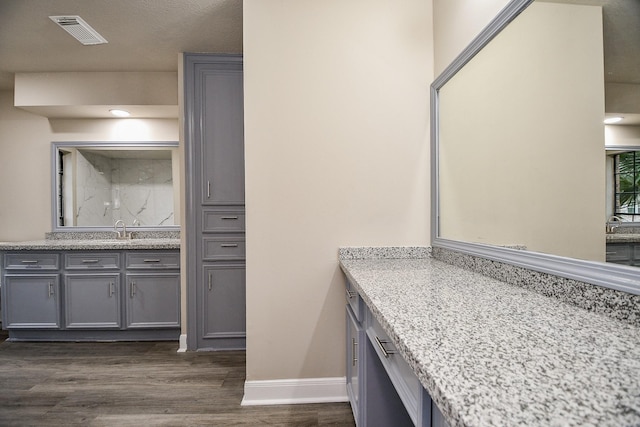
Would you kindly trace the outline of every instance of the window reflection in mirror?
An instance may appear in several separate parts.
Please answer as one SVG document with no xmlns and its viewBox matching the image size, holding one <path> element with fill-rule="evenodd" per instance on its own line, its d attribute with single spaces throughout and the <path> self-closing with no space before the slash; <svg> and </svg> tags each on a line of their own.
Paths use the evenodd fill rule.
<svg viewBox="0 0 640 427">
<path fill-rule="evenodd" d="M 54 229 L 85 228 L 97 229 L 112 228 L 116 221 L 123 220 L 128 227 L 137 227 L 144 229 L 175 227 L 179 224 L 177 216 L 178 189 L 177 176 L 177 143 L 86 143 L 54 143 L 54 162 L 56 173 L 55 214 Z"/>
</svg>

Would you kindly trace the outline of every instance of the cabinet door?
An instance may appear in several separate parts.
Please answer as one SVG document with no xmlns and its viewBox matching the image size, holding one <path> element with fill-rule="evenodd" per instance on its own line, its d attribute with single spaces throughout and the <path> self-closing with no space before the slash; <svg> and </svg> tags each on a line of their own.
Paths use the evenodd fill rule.
<svg viewBox="0 0 640 427">
<path fill-rule="evenodd" d="M 363 425 L 359 418 L 360 408 L 360 365 L 361 367 L 360 342 L 364 335 L 363 328 L 356 319 L 350 307 L 348 305 L 346 309 L 347 317 L 347 358 L 346 362 L 347 384 L 347 392 L 351 405 L 355 420 L 357 425 Z"/>
<path fill-rule="evenodd" d="M 70 329 L 79 328 L 120 328 L 120 274 L 66 274 L 64 280 L 66 327 Z"/>
<path fill-rule="evenodd" d="M 237 69 L 212 69 L 210 64 L 196 64 L 196 75 L 201 87 L 201 96 L 199 112 L 199 123 L 201 123 L 201 134 L 202 154 L 201 158 L 202 184 L 202 203 L 213 205 L 244 205 L 244 153 L 243 86 L 242 63 L 233 64 Z"/>
<path fill-rule="evenodd" d="M 6 275 L 3 292 L 3 310 L 7 329 L 16 329 L 20 328 L 27 329 L 31 328 L 48 329 L 59 328 L 60 324 L 59 307 L 59 274 L 50 275 Z"/>
<path fill-rule="evenodd" d="M 180 326 L 180 278 L 179 273 L 155 274 L 127 274 L 126 317 L 126 327 L 131 328 L 171 328 Z"/>
<path fill-rule="evenodd" d="M 245 265 L 239 264 L 237 265 L 209 265 L 202 268 L 204 273 L 201 306 L 201 331 L 199 335 L 199 348 L 243 348 L 245 344 L 246 330 L 245 299 Z"/>
</svg>

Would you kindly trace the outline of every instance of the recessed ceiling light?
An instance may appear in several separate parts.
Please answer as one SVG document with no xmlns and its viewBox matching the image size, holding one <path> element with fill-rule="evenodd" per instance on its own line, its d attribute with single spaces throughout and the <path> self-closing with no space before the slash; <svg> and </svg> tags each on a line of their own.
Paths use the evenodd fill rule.
<svg viewBox="0 0 640 427">
<path fill-rule="evenodd" d="M 609 117 L 604 120 L 604 124 L 614 124 L 619 122 L 623 120 L 623 118 L 621 117 Z"/>
<path fill-rule="evenodd" d="M 130 115 L 130 113 L 128 111 L 119 109 L 111 109 L 109 110 L 112 115 L 118 117 L 129 117 Z"/>
</svg>

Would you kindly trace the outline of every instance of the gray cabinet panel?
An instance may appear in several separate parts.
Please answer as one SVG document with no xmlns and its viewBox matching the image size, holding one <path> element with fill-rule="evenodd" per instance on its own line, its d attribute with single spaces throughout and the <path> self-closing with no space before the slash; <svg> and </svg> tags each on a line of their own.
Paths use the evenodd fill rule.
<svg viewBox="0 0 640 427">
<path fill-rule="evenodd" d="M 204 267 L 204 280 L 205 286 L 203 290 L 201 319 L 202 325 L 201 335 L 203 340 L 201 344 L 205 346 L 216 346 L 212 343 L 206 343 L 207 340 L 221 338 L 244 338 L 246 334 L 245 291 L 245 265 L 209 265 Z"/>
<path fill-rule="evenodd" d="M 64 255 L 65 270 L 76 270 L 99 269 L 105 270 L 110 269 L 120 269 L 120 253 L 110 253 L 108 252 L 104 253 L 93 251 L 94 252 L 80 253 L 68 253 Z"/>
<path fill-rule="evenodd" d="M 42 275 L 33 274 L 31 275 L 5 275 L 3 286 L 3 313 L 6 324 L 2 324 L 7 329 L 30 328 L 52 329 L 60 327 L 59 304 L 59 274 Z"/>
<path fill-rule="evenodd" d="M 364 338 L 363 329 L 361 325 L 355 317 L 351 308 L 347 305 L 347 349 L 346 372 L 346 382 L 347 392 L 351 405 L 355 421 L 358 426 L 364 425 L 360 419 L 360 401 L 361 387 L 360 378 L 361 362 L 362 358 L 360 352 L 362 339 Z"/>
<path fill-rule="evenodd" d="M 187 211 L 185 222 L 187 226 L 186 241 L 189 252 L 187 260 L 188 349 L 242 349 L 246 347 L 245 318 L 245 271 L 243 262 L 245 258 L 244 161 L 243 72 L 242 55 L 184 54 L 184 62 L 186 187 Z"/>
<path fill-rule="evenodd" d="M 203 209 L 203 221 L 202 228 L 203 232 L 234 233 L 245 232 L 245 216 L 244 212 L 230 211 L 224 211 L 207 209 Z"/>
<path fill-rule="evenodd" d="M 244 260 L 246 250 L 244 237 L 216 236 L 214 237 L 205 237 L 202 239 L 203 245 L 203 260 Z"/>
<path fill-rule="evenodd" d="M 114 274 L 67 274 L 64 281 L 65 297 L 65 307 L 66 327 L 70 329 L 79 328 L 96 328 L 100 329 L 119 328 L 121 323 L 120 306 L 120 273 Z"/>
<path fill-rule="evenodd" d="M 17 253 L 9 253 L 4 255 L 4 265 L 6 270 L 57 270 L 59 266 L 59 255 L 56 253 L 40 253 L 21 252 Z"/>
<path fill-rule="evenodd" d="M 127 274 L 126 316 L 128 328 L 155 328 L 178 327 L 180 323 L 180 273 L 169 273 L 155 274 Z"/>
<path fill-rule="evenodd" d="M 126 268 L 130 270 L 135 269 L 145 269 L 143 270 L 151 269 L 155 270 L 164 269 L 177 269 L 180 265 L 180 257 L 178 252 L 174 251 L 170 252 L 126 252 Z"/>
<path fill-rule="evenodd" d="M 202 174 L 203 178 L 202 193 L 202 204 L 244 204 L 244 166 L 243 79 L 241 63 L 237 70 L 226 70 L 213 69 L 207 64 L 198 64 L 195 69 L 201 85 L 201 97 L 200 122 L 202 126 Z"/>
</svg>

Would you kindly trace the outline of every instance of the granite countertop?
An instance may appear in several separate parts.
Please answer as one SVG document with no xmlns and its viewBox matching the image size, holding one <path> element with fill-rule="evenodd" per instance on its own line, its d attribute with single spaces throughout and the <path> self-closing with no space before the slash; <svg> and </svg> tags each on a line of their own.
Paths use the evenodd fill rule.
<svg viewBox="0 0 640 427">
<path fill-rule="evenodd" d="M 154 239 L 152 238 L 134 239 L 128 240 L 104 239 L 71 239 L 67 240 L 59 239 L 49 239 L 33 241 L 13 242 L 0 242 L 0 251 L 13 250 L 117 250 L 143 250 L 166 249 L 180 249 L 180 239 L 174 238 L 160 238 Z"/>
<path fill-rule="evenodd" d="M 419 259 L 340 259 L 341 267 L 452 426 L 550 426 L 640 426 L 640 328 L 560 301 L 552 298 L 426 257 Z"/>
<path fill-rule="evenodd" d="M 640 234 L 632 233 L 611 233 L 606 235 L 606 243 L 640 243 Z"/>
</svg>

